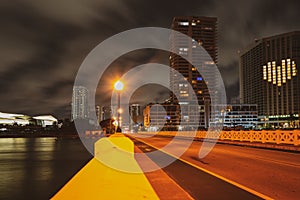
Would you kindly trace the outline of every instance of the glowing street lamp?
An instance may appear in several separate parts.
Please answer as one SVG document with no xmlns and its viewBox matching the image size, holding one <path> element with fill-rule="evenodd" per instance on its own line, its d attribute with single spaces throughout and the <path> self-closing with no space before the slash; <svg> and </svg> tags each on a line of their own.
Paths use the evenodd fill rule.
<svg viewBox="0 0 300 200">
<path fill-rule="evenodd" d="M 120 96 L 122 89 L 123 91 L 124 85 L 119 79 L 116 83 L 115 81 L 114 87 L 117 92 L 118 96 L 118 103 L 117 114 L 117 118 L 118 126 L 117 130 L 120 130 L 120 115 L 121 111 L 120 104 Z"/>
</svg>

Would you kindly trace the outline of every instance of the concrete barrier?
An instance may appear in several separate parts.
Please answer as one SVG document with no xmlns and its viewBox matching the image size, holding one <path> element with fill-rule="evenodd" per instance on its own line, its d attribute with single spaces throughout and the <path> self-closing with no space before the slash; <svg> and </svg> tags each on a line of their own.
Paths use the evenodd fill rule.
<svg viewBox="0 0 300 200">
<path fill-rule="evenodd" d="M 117 199 L 159 199 L 155 192 L 140 168 L 134 157 L 134 146 L 133 142 L 122 134 L 115 134 L 107 138 L 103 138 L 95 143 L 95 157 L 74 176 L 52 199 L 57 200 L 64 199 L 87 199 L 91 200 L 96 199 L 112 200 Z M 107 166 L 107 164 L 119 166 L 122 165 L 122 169 L 124 169 L 140 171 L 142 173 L 129 173 L 120 171 Z"/>
</svg>

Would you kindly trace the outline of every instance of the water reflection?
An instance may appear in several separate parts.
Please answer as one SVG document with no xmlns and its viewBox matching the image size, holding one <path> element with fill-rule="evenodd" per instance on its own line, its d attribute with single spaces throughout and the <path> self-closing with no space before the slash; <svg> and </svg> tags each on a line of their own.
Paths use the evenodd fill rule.
<svg viewBox="0 0 300 200">
<path fill-rule="evenodd" d="M 78 139 L 65 139 L 57 140 L 54 138 L 0 138 L 0 199 L 48 199 L 72 177 L 91 157 Z"/>
</svg>

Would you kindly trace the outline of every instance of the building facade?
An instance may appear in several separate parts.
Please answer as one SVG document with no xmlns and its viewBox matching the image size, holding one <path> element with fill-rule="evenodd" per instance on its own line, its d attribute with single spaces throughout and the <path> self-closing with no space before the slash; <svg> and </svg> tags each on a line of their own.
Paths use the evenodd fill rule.
<svg viewBox="0 0 300 200">
<path fill-rule="evenodd" d="M 298 74 L 297 65 L 300 61 L 300 31 L 295 31 L 257 40 L 245 50 L 240 53 L 240 95 L 242 103 L 253 104 L 258 104 L 258 114 L 263 124 L 270 124 L 275 127 L 299 127 L 300 97 L 300 79 Z"/>
<path fill-rule="evenodd" d="M 72 114 L 71 118 L 72 120 L 79 119 L 87 119 L 89 116 L 89 112 L 88 95 L 89 95 L 88 90 L 86 87 L 80 86 L 75 86 L 73 87 L 72 104 Z"/>
</svg>

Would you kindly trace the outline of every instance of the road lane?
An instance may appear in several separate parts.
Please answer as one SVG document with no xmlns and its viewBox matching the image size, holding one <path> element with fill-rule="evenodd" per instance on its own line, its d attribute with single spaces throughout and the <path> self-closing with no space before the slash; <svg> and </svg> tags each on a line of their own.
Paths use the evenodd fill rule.
<svg viewBox="0 0 300 200">
<path fill-rule="evenodd" d="M 169 175 L 173 179 L 193 197 L 196 199 L 206 199 L 204 200 L 217 199 L 263 199 L 250 193 L 235 186 L 216 177 L 202 171 L 193 166 L 186 163 L 180 160 L 176 160 L 176 161 L 166 167 L 163 168 L 163 171 Z M 149 155 L 150 159 L 160 166 L 164 166 L 165 160 L 172 159 L 171 156 L 164 153 L 160 151 L 156 151 L 156 149 L 141 142 L 137 140 L 132 138 L 135 144 L 139 149 L 145 153 L 150 151 L 154 151 L 156 153 Z"/>
<path fill-rule="evenodd" d="M 287 152 L 245 147 L 217 144 L 214 148 L 205 158 L 200 160 L 197 155 L 202 144 L 202 142 L 194 141 L 188 150 L 181 157 L 181 158 L 198 166 L 220 175 L 269 196 L 275 199 L 297 199 L 300 195 L 300 154 Z M 160 148 L 166 145 L 173 138 L 159 137 L 153 137 L 151 138 L 143 138 L 144 141 Z M 176 148 L 182 148 L 184 140 L 175 140 Z"/>
</svg>

